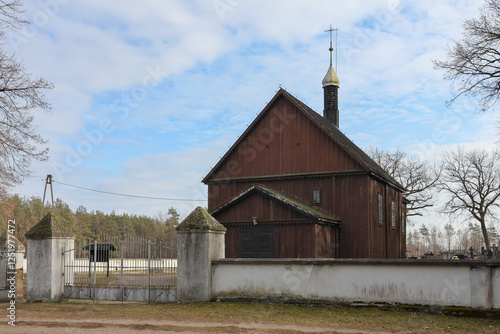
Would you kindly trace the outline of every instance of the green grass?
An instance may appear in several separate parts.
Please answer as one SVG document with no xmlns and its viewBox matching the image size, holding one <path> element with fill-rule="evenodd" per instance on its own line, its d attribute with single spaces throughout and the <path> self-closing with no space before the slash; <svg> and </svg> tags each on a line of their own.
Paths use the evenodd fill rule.
<svg viewBox="0 0 500 334">
<path fill-rule="evenodd" d="M 218 327 L 222 322 L 225 326 L 234 326 L 240 324 L 263 324 L 285 326 L 325 327 L 360 330 L 388 331 L 418 333 L 500 333 L 500 320 L 465 317 L 455 317 L 443 315 L 437 315 L 392 309 L 366 308 L 354 308 L 348 307 L 340 308 L 296 306 L 292 305 L 276 305 L 224 302 L 217 303 L 161 304 L 92 302 L 86 301 L 70 301 L 61 303 L 17 304 L 18 320 L 22 322 L 24 317 L 47 320 L 53 319 L 84 320 L 93 319 L 98 323 L 100 319 L 135 319 L 143 321 L 152 320 L 164 320 L 185 322 L 187 327 L 194 322 L 211 323 Z"/>
</svg>

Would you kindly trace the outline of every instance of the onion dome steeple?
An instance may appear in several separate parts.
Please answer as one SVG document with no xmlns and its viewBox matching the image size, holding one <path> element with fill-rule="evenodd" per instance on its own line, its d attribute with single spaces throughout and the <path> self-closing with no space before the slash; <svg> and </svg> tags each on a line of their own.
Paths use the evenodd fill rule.
<svg viewBox="0 0 500 334">
<path fill-rule="evenodd" d="M 323 116 L 338 128 L 339 126 L 338 96 L 339 83 L 339 79 L 334 70 L 332 63 L 332 54 L 333 50 L 332 43 L 332 32 L 336 30 L 330 26 L 330 29 L 325 32 L 330 32 L 330 65 L 326 74 L 322 82 L 323 87 L 324 91 L 324 109 Z"/>
<path fill-rule="evenodd" d="M 326 74 L 322 82 L 323 87 L 331 85 L 337 86 L 338 88 L 340 81 L 339 83 L 339 79 L 335 72 L 333 67 L 331 63 Z"/>
</svg>

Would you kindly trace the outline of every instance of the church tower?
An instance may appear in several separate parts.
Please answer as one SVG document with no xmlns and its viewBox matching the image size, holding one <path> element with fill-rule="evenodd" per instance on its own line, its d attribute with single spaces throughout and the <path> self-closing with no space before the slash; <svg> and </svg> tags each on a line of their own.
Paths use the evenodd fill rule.
<svg viewBox="0 0 500 334">
<path fill-rule="evenodd" d="M 334 29 L 330 28 L 329 33 L 330 31 L 330 65 L 326 74 L 322 82 L 324 93 L 324 108 L 323 115 L 327 120 L 333 124 L 338 128 L 339 126 L 338 94 L 339 84 L 339 80 L 334 70 L 332 63 L 332 54 L 333 50 L 332 43 L 332 32 Z"/>
</svg>

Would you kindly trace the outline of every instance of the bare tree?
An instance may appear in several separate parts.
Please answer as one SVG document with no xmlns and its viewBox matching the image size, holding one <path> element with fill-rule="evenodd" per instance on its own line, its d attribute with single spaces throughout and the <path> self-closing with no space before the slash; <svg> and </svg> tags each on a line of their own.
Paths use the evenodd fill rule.
<svg viewBox="0 0 500 334">
<path fill-rule="evenodd" d="M 446 61 L 434 61 L 435 67 L 444 70 L 444 78 L 452 81 L 453 98 L 447 103 L 452 104 L 461 95 L 477 97 L 483 111 L 488 109 L 497 102 L 500 96 L 500 0 L 486 0 L 485 4 L 481 10 L 479 17 L 465 21 L 462 40 L 457 42 L 449 49 Z"/>
<path fill-rule="evenodd" d="M 498 240 L 500 235 L 499 234 L 496 227 L 490 222 L 490 224 L 487 229 L 489 238 L 492 245 L 498 246 Z"/>
<path fill-rule="evenodd" d="M 376 162 L 394 178 L 406 189 L 403 194 L 408 202 L 406 217 L 417 216 L 422 216 L 422 211 L 427 208 L 433 206 L 432 201 L 439 176 L 439 168 L 435 168 L 432 164 L 420 160 L 417 156 L 409 155 L 400 149 L 390 152 L 381 150 L 375 147 L 368 148 L 368 153 L 372 158 Z"/>
<path fill-rule="evenodd" d="M 422 252 L 425 254 L 429 253 L 430 249 L 431 251 L 432 244 L 431 240 L 430 231 L 425 224 L 421 224 L 423 225 L 419 228 L 420 236 L 421 234 L 422 246 Z"/>
<path fill-rule="evenodd" d="M 50 105 L 46 100 L 42 91 L 53 88 L 52 84 L 40 78 L 32 79 L 20 63 L 15 60 L 14 56 L 0 50 L 0 195 L 4 194 L 7 188 L 19 183 L 30 174 L 29 166 L 33 160 L 44 161 L 47 157 L 47 148 L 39 148 L 47 142 L 37 133 L 33 122 L 34 118 L 33 111 L 37 109 L 50 111 Z M 18 17 L 22 10 L 20 0 L 5 1 L 0 0 L 0 39 L 4 38 L 6 29 L 17 29 L 28 23 Z"/>
<path fill-rule="evenodd" d="M 448 260 L 450 258 L 451 246 L 451 242 L 453 237 L 456 233 L 456 232 L 454 228 L 450 223 L 447 223 L 444 227 L 445 235 L 446 239 L 447 251 L 447 256 Z"/>
<path fill-rule="evenodd" d="M 434 255 L 436 255 L 440 253 L 442 248 L 441 247 L 441 240 L 443 236 L 442 231 L 435 225 L 431 225 L 429 229 L 429 239 L 430 241 L 429 248 Z"/>
<path fill-rule="evenodd" d="M 490 250 L 490 242 L 486 223 L 488 219 L 494 218 L 494 209 L 500 207 L 500 151 L 496 150 L 490 154 L 484 150 L 475 150 L 467 151 L 459 148 L 455 151 L 450 151 L 444 154 L 443 171 L 439 186 L 440 190 L 448 196 L 448 200 L 444 206 L 443 211 L 448 214 L 455 215 L 466 213 L 468 217 L 475 220 L 479 223 L 486 248 Z"/>
</svg>

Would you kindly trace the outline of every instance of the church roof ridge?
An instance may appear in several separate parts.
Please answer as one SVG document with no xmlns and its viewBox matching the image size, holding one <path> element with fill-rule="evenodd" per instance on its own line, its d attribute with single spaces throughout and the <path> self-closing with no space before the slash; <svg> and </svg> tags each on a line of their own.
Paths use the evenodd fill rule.
<svg viewBox="0 0 500 334">
<path fill-rule="evenodd" d="M 351 140 L 338 128 L 303 102 L 287 91 L 283 90 L 283 93 L 287 95 L 291 100 L 295 102 L 298 107 L 311 116 L 314 121 L 323 128 L 323 130 L 329 134 L 349 153 L 359 162 L 368 169 L 399 188 L 404 189 L 404 187 L 360 148 Z"/>
<path fill-rule="evenodd" d="M 287 98 L 291 102 L 317 125 L 344 149 L 344 150 L 369 171 L 377 175 L 389 183 L 400 189 L 405 189 L 402 185 L 390 175 L 340 130 L 330 122 L 307 105 L 282 87 L 280 88 L 264 108 L 246 129 L 243 133 L 218 162 L 201 181 L 207 183 L 210 177 L 222 164 L 228 157 L 245 138 L 250 131 L 266 113 L 280 96 Z"/>
</svg>

